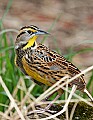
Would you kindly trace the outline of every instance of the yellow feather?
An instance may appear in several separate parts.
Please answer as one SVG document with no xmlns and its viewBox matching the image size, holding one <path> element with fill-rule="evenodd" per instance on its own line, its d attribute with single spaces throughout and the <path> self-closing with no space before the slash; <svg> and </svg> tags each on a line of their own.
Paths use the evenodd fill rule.
<svg viewBox="0 0 93 120">
<path fill-rule="evenodd" d="M 34 79 L 41 83 L 46 84 L 44 85 L 51 86 L 53 84 L 51 83 L 50 83 L 48 79 L 46 79 L 41 76 L 36 72 L 32 70 L 31 69 L 27 63 L 25 58 L 23 57 L 22 59 L 23 67 L 27 74 L 33 78 Z"/>
<path fill-rule="evenodd" d="M 25 49 L 26 49 L 32 46 L 33 46 L 33 45 L 36 40 L 38 36 L 34 36 L 28 40 L 28 44 L 24 47 L 22 48 Z"/>
<path fill-rule="evenodd" d="M 16 66 L 18 66 L 16 62 L 17 60 L 17 55 L 15 55 L 15 57 L 14 61 Z"/>
</svg>

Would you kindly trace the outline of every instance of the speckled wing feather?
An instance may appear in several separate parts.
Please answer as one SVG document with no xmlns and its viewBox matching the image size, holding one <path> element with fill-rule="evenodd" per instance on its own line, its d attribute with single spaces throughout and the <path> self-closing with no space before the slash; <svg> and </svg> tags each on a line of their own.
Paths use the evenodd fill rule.
<svg viewBox="0 0 93 120">
<path fill-rule="evenodd" d="M 37 73 L 38 74 L 34 76 L 36 77 L 32 77 L 33 79 L 37 79 L 38 82 L 43 82 L 41 83 L 46 84 L 50 86 L 55 83 L 55 82 L 59 80 L 67 74 L 68 75 L 71 77 L 75 76 L 75 75 L 80 73 L 80 70 L 76 67 L 70 62 L 66 60 L 63 56 L 61 56 L 55 52 L 53 51 L 52 51 L 45 46 L 40 44 L 38 44 L 37 49 L 32 51 L 32 50 L 30 51 L 29 49 L 28 54 L 26 54 L 24 59 L 26 59 L 22 61 L 26 63 L 23 63 L 23 64 L 25 68 L 24 68 L 29 75 L 29 71 L 28 73 L 27 68 L 28 68 L 36 73 L 33 74 Z M 83 90 L 85 86 L 85 82 L 83 76 L 83 75 L 81 76 L 70 83 L 69 85 L 72 86 L 73 84 L 77 85 L 77 89 Z M 40 77 L 44 79 L 45 80 L 40 80 Z M 40 76 L 39 78 L 36 76 Z M 49 82 L 50 84 L 50 85 L 48 84 Z"/>
</svg>

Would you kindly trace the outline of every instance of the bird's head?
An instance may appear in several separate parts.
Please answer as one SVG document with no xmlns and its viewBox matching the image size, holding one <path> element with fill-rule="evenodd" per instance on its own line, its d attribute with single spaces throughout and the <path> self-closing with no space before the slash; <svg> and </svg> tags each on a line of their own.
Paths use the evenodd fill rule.
<svg viewBox="0 0 93 120">
<path fill-rule="evenodd" d="M 26 26 L 21 28 L 18 35 L 17 36 L 15 43 L 15 49 L 17 49 L 21 47 L 21 48 L 26 49 L 30 47 L 33 47 L 31 48 L 35 49 L 37 45 L 36 42 L 36 40 L 39 35 L 48 34 L 50 33 L 44 31 L 33 25 L 29 25 L 31 26 Z"/>
</svg>

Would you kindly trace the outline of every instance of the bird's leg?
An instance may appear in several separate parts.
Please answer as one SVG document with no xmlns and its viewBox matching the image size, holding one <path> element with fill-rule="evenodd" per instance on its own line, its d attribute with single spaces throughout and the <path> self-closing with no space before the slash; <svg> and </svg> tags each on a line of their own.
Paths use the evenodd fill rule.
<svg viewBox="0 0 93 120">
<path fill-rule="evenodd" d="M 52 95 L 56 93 L 56 91 L 54 92 L 44 99 L 41 101 L 43 102 L 47 101 Z M 34 106 L 39 109 L 43 109 L 42 110 L 44 109 L 38 107 L 39 105 Z M 50 106 L 51 107 L 53 104 Z"/>
<path fill-rule="evenodd" d="M 59 112 L 46 118 L 46 120 L 54 118 L 60 115 L 65 112 L 72 97 L 77 88 L 77 87 L 78 86 L 74 85 L 73 84 L 72 89 L 68 98 L 62 110 Z"/>
<path fill-rule="evenodd" d="M 58 101 L 58 98 L 62 95 L 64 91 L 61 89 L 59 89 L 58 92 L 58 94 L 53 101 L 50 102 L 49 105 L 48 105 L 42 110 L 50 112 L 55 112 L 57 111 L 53 111 L 49 110 L 50 108 L 57 99 Z M 55 92 L 52 94 L 53 95 Z M 48 98 L 50 97 L 49 95 Z"/>
<path fill-rule="evenodd" d="M 71 99 L 73 95 L 77 88 L 77 86 L 75 85 L 73 85 L 72 89 L 68 98 L 62 110 L 61 111 L 62 113 L 65 112 Z"/>
<path fill-rule="evenodd" d="M 38 108 L 38 110 L 36 110 L 29 112 L 28 116 L 29 115 L 35 113 L 41 113 L 39 114 L 46 112 L 46 111 L 52 113 L 56 113 L 56 111 L 49 110 L 50 108 L 53 104 L 60 96 L 59 93 L 54 100 L 49 103 L 49 105 L 46 105 L 48 106 L 43 109 L 44 108 Z"/>
<path fill-rule="evenodd" d="M 48 96 L 44 99 L 43 100 L 43 101 L 47 101 L 50 97 L 56 93 L 56 91 L 54 92 Z"/>
<path fill-rule="evenodd" d="M 49 110 L 50 108 L 56 100 L 59 100 L 57 99 L 61 96 L 58 94 L 53 101 L 50 102 L 48 106 L 47 104 L 47 107 L 45 107 L 44 111 L 50 111 L 51 113 L 51 110 Z M 56 112 L 55 110 L 54 112 Z"/>
<path fill-rule="evenodd" d="M 44 113 L 46 111 L 52 113 L 56 113 L 56 111 L 49 110 L 50 108 L 57 99 L 62 95 L 64 91 L 61 89 L 60 89 L 56 92 L 58 92 L 58 94 L 53 101 L 52 101 L 43 109 L 44 108 L 39 108 L 38 106 L 38 110 L 31 111 L 30 114 L 35 113 Z M 54 94 L 54 93 L 53 92 L 53 94 Z M 49 95 L 49 97 L 50 97 L 50 96 Z"/>
<path fill-rule="evenodd" d="M 40 108 L 39 110 L 32 111 L 28 114 L 39 113 L 44 113 L 46 111 L 52 113 L 56 112 L 54 111 L 49 110 L 49 109 L 55 101 L 59 98 L 61 93 L 59 88 L 58 94 L 59 93 L 53 101 L 44 109 Z M 77 86 L 75 85 L 73 85 L 72 89 L 68 98 L 62 110 L 59 112 L 55 114 L 57 116 L 61 114 L 66 111 L 66 110 L 71 99 L 73 95 L 76 90 Z"/>
</svg>

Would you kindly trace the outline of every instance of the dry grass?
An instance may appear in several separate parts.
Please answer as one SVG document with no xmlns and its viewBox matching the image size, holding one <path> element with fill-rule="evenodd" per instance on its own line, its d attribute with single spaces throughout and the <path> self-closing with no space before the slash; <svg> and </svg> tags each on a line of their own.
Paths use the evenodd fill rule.
<svg viewBox="0 0 93 120">
<path fill-rule="evenodd" d="M 20 117 L 22 120 L 29 119 L 28 117 L 27 119 L 27 114 L 30 114 L 29 110 L 35 110 L 35 105 L 48 104 L 49 102 L 50 101 L 46 102 L 42 102 L 42 100 L 52 93 L 60 88 L 60 87 L 68 92 L 72 92 L 71 91 L 64 87 L 66 85 L 82 74 L 87 74 L 87 72 L 91 71 L 93 68 L 93 66 L 92 66 L 88 68 L 83 71 L 79 74 L 70 79 L 66 79 L 69 77 L 67 76 L 63 78 L 47 90 L 36 99 L 32 94 L 31 96 L 31 91 L 32 91 L 35 85 L 34 83 L 27 89 L 25 86 L 25 84 L 22 79 L 21 77 L 13 93 L 13 95 L 11 95 L 8 89 L 3 81 L 1 77 L 0 78 L 0 82 L 6 93 L 10 100 L 10 102 L 9 106 L 6 107 L 8 107 L 4 113 L 2 112 L 0 112 L 1 120 L 5 120 L 7 119 L 12 120 L 10 119 L 18 120 Z M 87 104 L 93 107 L 93 104 L 92 104 L 87 100 L 74 93 L 73 92 L 73 96 L 74 96 L 79 99 L 72 100 L 75 101 L 77 101 L 73 107 L 72 111 L 70 115 L 70 120 L 72 120 L 75 109 L 78 101 L 83 101 Z M 46 112 L 42 114 L 48 115 L 47 116 L 49 117 L 43 118 L 41 119 L 44 120 L 53 119 L 58 120 L 60 119 L 56 117 L 61 114 L 62 114 L 62 111 L 61 111 L 57 113 L 53 115 L 52 115 Z M 24 97 L 22 96 L 23 97 L 22 101 L 19 102 L 16 98 L 16 95 L 18 91 L 18 89 L 22 89 L 21 90 L 26 92 L 26 95 Z M 69 102 L 67 98 L 67 92 L 66 94 L 66 98 L 67 100 L 62 100 L 55 102 L 58 103 L 56 102 L 60 103 L 58 102 L 64 102 L 69 104 Z M 37 119 L 40 119 L 38 115 L 39 114 L 35 114 L 35 116 L 33 116 Z M 62 84 L 60 83 L 63 81 L 65 80 L 67 81 Z M 66 114 L 66 118 L 69 119 L 67 115 L 69 114 L 67 112 Z"/>
</svg>

